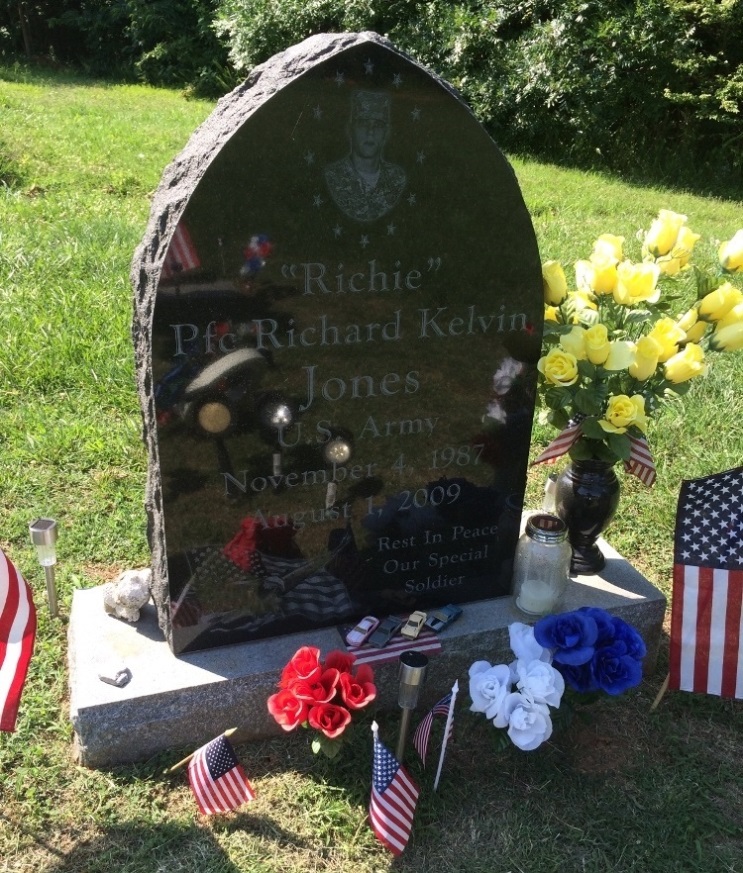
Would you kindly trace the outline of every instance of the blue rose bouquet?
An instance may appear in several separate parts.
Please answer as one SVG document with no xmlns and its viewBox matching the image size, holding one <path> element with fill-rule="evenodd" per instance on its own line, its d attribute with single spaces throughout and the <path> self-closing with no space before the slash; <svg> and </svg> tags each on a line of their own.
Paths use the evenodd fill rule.
<svg viewBox="0 0 743 873">
<path fill-rule="evenodd" d="M 542 646 L 551 651 L 553 664 L 563 677 L 567 686 L 580 693 L 603 692 L 616 697 L 639 684 L 642 678 L 642 661 L 646 653 L 645 643 L 637 630 L 620 618 L 598 608 L 582 607 L 575 611 L 547 616 L 534 625 L 534 639 Z"/>
</svg>

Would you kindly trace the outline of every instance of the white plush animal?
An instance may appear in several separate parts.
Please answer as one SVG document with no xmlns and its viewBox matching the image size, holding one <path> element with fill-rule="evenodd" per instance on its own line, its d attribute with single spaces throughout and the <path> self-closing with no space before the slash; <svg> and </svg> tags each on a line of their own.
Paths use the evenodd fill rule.
<svg viewBox="0 0 743 873">
<path fill-rule="evenodd" d="M 131 622 L 137 622 L 140 616 L 140 610 L 148 601 L 150 597 L 151 569 L 147 568 L 136 570 L 123 571 L 115 581 L 108 583 L 104 586 L 104 608 L 107 613 Z"/>
</svg>

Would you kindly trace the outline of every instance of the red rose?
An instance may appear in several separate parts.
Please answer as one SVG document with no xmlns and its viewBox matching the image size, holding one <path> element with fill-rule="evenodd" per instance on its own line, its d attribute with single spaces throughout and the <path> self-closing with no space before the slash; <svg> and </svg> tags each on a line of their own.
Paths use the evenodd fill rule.
<svg viewBox="0 0 743 873">
<path fill-rule="evenodd" d="M 290 687 L 291 692 L 298 698 L 311 704 L 328 702 L 334 697 L 340 674 L 336 669 L 324 670 L 315 680 L 295 680 Z"/>
<path fill-rule="evenodd" d="M 328 654 L 325 660 L 325 664 L 326 668 L 332 668 L 336 669 L 341 673 L 350 673 L 353 665 L 356 659 L 355 655 L 351 653 L 338 650 L 334 650 Z"/>
<path fill-rule="evenodd" d="M 350 709 L 360 709 L 368 705 L 376 696 L 376 688 L 373 682 L 373 672 L 368 665 L 361 665 L 354 676 L 347 673 L 341 674 L 339 683 L 342 700 Z"/>
<path fill-rule="evenodd" d="M 291 731 L 299 724 L 307 720 L 309 709 L 308 704 L 298 698 L 288 690 L 282 690 L 268 698 L 267 704 L 269 712 L 280 726 L 286 731 Z"/>
<path fill-rule="evenodd" d="M 314 682 L 321 676 L 320 652 L 318 648 L 305 646 L 298 650 L 283 670 L 279 684 L 283 688 L 287 688 L 297 680 Z"/>
<path fill-rule="evenodd" d="M 329 740 L 341 735 L 351 720 L 351 713 L 344 707 L 329 703 L 322 703 L 310 708 L 308 720 L 311 727 L 321 731 Z"/>
</svg>

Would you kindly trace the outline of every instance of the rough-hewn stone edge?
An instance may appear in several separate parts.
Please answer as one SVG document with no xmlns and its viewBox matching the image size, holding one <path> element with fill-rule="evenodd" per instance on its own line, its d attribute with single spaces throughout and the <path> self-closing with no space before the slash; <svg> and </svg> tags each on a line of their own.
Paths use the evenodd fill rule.
<svg viewBox="0 0 743 873">
<path fill-rule="evenodd" d="M 284 51 L 253 70 L 244 82 L 220 100 L 209 118 L 196 130 L 183 150 L 166 169 L 152 202 L 149 220 L 144 236 L 133 257 L 130 276 L 134 291 L 134 308 L 132 331 L 135 350 L 136 381 L 143 419 L 143 437 L 148 453 L 148 471 L 145 499 L 151 555 L 153 598 L 157 607 L 159 626 L 170 640 L 170 624 L 165 536 L 152 369 L 152 324 L 157 286 L 167 247 L 192 193 L 225 143 L 267 100 L 318 64 L 354 46 L 372 43 L 382 46 L 424 70 L 417 61 L 396 49 L 389 40 L 373 32 L 316 35 Z M 457 98 L 462 99 L 453 87 L 427 68 L 426 73 Z"/>
</svg>

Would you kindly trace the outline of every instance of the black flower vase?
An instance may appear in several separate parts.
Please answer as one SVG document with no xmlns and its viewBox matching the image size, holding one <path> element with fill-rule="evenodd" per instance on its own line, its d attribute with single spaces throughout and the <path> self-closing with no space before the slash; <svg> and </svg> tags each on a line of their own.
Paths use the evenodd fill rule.
<svg viewBox="0 0 743 873">
<path fill-rule="evenodd" d="M 565 521 L 572 550 L 571 573 L 589 575 L 599 572 L 605 565 L 605 557 L 595 542 L 612 519 L 618 506 L 620 493 L 619 483 L 611 462 L 592 460 L 573 460 L 557 479 L 555 497 L 557 515 Z"/>
</svg>

